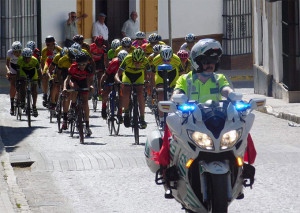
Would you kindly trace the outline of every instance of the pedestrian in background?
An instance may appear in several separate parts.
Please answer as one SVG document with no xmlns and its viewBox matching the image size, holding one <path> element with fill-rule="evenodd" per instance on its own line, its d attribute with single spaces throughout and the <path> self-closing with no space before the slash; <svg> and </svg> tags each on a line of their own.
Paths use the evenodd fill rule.
<svg viewBox="0 0 300 213">
<path fill-rule="evenodd" d="M 107 27 L 104 22 L 105 22 L 106 15 L 104 13 L 100 13 L 97 17 L 97 21 L 93 24 L 93 29 L 92 33 L 93 39 L 94 42 L 96 38 L 101 35 L 103 37 L 104 41 L 104 45 L 108 47 L 108 37 L 109 31 Z"/>
<path fill-rule="evenodd" d="M 136 11 L 132 11 L 130 15 L 130 17 L 123 25 L 121 32 L 123 37 L 130 37 L 132 39 L 136 39 L 136 32 L 138 32 L 140 28 L 139 21 L 137 19 L 138 16 Z"/>
<path fill-rule="evenodd" d="M 69 17 L 65 24 L 65 37 L 66 35 L 65 45 L 66 47 L 70 47 L 74 42 L 73 41 L 73 37 L 78 34 L 77 24 L 78 20 L 88 17 L 88 15 L 86 14 L 81 15 L 83 16 L 77 17 L 76 12 L 73 11 L 68 14 L 69 16 Z"/>
</svg>

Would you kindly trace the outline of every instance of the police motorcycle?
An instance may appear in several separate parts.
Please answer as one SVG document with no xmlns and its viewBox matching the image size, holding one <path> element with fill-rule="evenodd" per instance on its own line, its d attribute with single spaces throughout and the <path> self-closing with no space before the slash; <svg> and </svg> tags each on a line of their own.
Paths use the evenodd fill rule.
<svg viewBox="0 0 300 213">
<path fill-rule="evenodd" d="M 173 96 L 173 101 L 163 101 L 159 102 L 159 109 L 164 112 L 169 113 L 166 119 L 167 124 L 171 134 L 169 141 L 169 154 L 170 162 L 167 167 L 163 167 L 155 162 L 153 155 L 154 152 L 159 152 L 162 145 L 161 132 L 155 131 L 148 135 L 145 150 L 146 162 L 151 171 L 156 174 L 155 180 L 157 184 L 164 185 L 165 189 L 170 194 L 165 194 L 165 198 L 174 198 L 180 203 L 186 212 L 227 212 L 229 204 L 236 199 L 243 199 L 243 188 L 248 186 L 252 187 L 254 180 L 255 168 L 251 165 L 244 162 L 244 159 L 247 146 L 247 137 L 253 124 L 255 116 L 251 111 L 262 108 L 265 104 L 265 98 L 256 98 L 251 100 L 247 103 L 242 100 L 242 94 L 231 92 L 227 100 L 216 102 L 211 100 L 204 103 L 189 102 L 187 96 L 183 94 L 177 94 Z"/>
</svg>

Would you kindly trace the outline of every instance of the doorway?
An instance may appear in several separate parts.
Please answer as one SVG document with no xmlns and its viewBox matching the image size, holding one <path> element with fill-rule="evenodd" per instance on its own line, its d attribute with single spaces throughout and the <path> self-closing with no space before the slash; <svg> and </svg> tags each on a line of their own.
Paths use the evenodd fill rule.
<svg viewBox="0 0 300 213">
<path fill-rule="evenodd" d="M 108 28 L 109 32 L 109 42 L 116 38 L 121 39 L 122 37 L 121 31 L 123 23 L 129 18 L 129 0 L 96 0 L 96 15 L 100 13 L 105 13 L 107 16 L 105 22 Z"/>
</svg>

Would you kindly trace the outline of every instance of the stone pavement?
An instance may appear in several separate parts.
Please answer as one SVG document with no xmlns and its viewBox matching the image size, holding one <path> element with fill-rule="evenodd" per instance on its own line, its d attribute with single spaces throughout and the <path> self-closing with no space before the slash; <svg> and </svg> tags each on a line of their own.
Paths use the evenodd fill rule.
<svg viewBox="0 0 300 213">
<path fill-rule="evenodd" d="M 16 177 L 15 177 L 13 169 L 11 166 L 9 156 L 6 152 L 1 138 L 1 131 L 0 134 L 0 162 L 1 160 L 0 169 L 0 212 L 7 213 L 22 212 L 31 212 L 29 206 L 23 193 L 18 186 Z M 300 103 L 287 103 L 280 99 L 276 99 L 272 97 L 267 97 L 263 95 L 254 94 L 254 93 L 245 93 L 243 97 L 247 100 L 257 97 L 262 97 L 266 98 L 266 105 L 262 111 L 263 112 L 288 121 L 289 125 L 296 127 L 300 126 Z M 245 80 L 248 81 L 253 79 L 252 72 L 251 70 L 241 72 L 233 71 L 226 71 L 222 70 L 221 72 L 228 76 L 233 81 L 241 81 Z"/>
</svg>

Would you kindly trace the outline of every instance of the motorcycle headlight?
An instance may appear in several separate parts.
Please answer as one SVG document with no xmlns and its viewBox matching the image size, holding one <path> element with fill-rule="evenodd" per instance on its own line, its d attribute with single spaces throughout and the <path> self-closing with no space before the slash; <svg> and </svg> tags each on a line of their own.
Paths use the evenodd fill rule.
<svg viewBox="0 0 300 213">
<path fill-rule="evenodd" d="M 221 149 L 226 149 L 230 148 L 235 145 L 235 144 L 241 136 L 242 134 L 242 129 L 237 129 L 239 130 L 232 130 L 223 134 L 220 146 L 221 146 Z"/>
<path fill-rule="evenodd" d="M 200 148 L 209 150 L 213 150 L 214 148 L 213 142 L 211 138 L 206 134 L 200 132 L 189 130 L 188 129 L 188 134 L 191 140 L 197 144 Z"/>
</svg>

